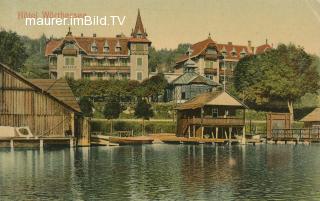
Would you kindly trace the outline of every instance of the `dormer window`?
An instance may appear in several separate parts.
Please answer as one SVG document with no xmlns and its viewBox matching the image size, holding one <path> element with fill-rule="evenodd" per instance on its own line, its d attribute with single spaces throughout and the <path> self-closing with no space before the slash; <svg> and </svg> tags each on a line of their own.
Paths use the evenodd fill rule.
<svg viewBox="0 0 320 201">
<path fill-rule="evenodd" d="M 237 54 L 237 53 L 235 49 L 236 48 L 233 48 L 231 54 L 234 58 Z"/>
<path fill-rule="evenodd" d="M 227 51 L 225 47 L 224 45 L 221 51 L 222 55 L 225 56 L 227 55 Z"/>
<path fill-rule="evenodd" d="M 136 35 L 137 38 L 142 38 L 142 32 L 139 30 Z"/>
<path fill-rule="evenodd" d="M 117 52 L 120 52 L 121 50 L 121 46 L 119 41 L 118 40 L 115 48 L 116 53 Z"/>
<path fill-rule="evenodd" d="M 96 42 L 94 41 L 91 45 L 91 52 L 97 52 L 98 50 Z"/>
<path fill-rule="evenodd" d="M 248 53 L 244 50 L 246 49 L 242 49 L 241 53 L 240 54 L 241 59 L 242 58 L 246 56 L 247 54 Z"/>
<path fill-rule="evenodd" d="M 110 52 L 109 51 L 109 46 L 107 40 L 104 45 L 103 51 L 106 53 Z"/>
</svg>

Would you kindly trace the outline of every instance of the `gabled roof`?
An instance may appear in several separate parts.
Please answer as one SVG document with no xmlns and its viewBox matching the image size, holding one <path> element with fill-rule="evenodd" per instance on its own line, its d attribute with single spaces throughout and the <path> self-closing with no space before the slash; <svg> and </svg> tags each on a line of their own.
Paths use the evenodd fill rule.
<svg viewBox="0 0 320 201">
<path fill-rule="evenodd" d="M 302 119 L 299 121 L 306 122 L 320 122 L 320 108 L 315 108 L 312 112 L 307 115 Z"/>
<path fill-rule="evenodd" d="M 219 84 L 209 79 L 194 72 L 187 72 L 174 79 L 171 83 L 171 84 L 176 85 L 187 85 L 192 83 L 197 84 L 204 84 L 214 86 L 218 86 Z"/>
<path fill-rule="evenodd" d="M 43 87 L 43 88 L 35 84 L 29 80 L 25 78 L 21 75 L 17 73 L 4 64 L 0 63 L 0 68 L 2 68 L 8 73 L 13 76 L 17 79 L 21 81 L 27 85 L 31 87 L 35 90 L 45 94 L 58 102 L 63 105 L 67 108 L 75 112 L 80 113 L 81 113 L 81 111 L 79 107 L 79 105 L 74 105 L 70 104 L 70 105 L 62 100 L 62 97 L 60 97 L 61 99 L 52 94 L 56 93 L 57 96 L 58 92 L 52 92 L 55 91 L 55 90 L 47 88 L 47 90 L 44 89 L 47 87 Z M 50 92 L 47 92 L 51 90 L 51 94 Z M 72 97 L 73 95 L 71 91 Z"/>
<path fill-rule="evenodd" d="M 65 103 L 79 112 L 81 111 L 81 110 L 77 101 L 74 96 L 74 95 L 65 79 L 52 80 L 50 79 L 29 79 L 30 82 L 39 87 L 43 90 L 46 91 L 57 98 L 61 101 Z"/>
<path fill-rule="evenodd" d="M 203 53 L 210 44 L 212 45 L 216 45 L 216 43 L 210 37 L 205 40 L 199 42 L 192 45 L 191 48 L 193 51 L 191 55 L 190 56 L 190 58 L 193 58 L 198 56 Z M 187 60 L 189 57 L 188 55 L 182 55 L 177 61 L 176 63 L 180 63 Z"/>
<path fill-rule="evenodd" d="M 256 50 L 255 54 L 261 54 L 270 49 L 272 49 L 272 46 L 271 46 L 267 43 L 263 45 L 257 47 Z"/>
<path fill-rule="evenodd" d="M 181 110 L 194 109 L 200 108 L 206 105 L 228 106 L 230 106 L 243 108 L 247 108 L 247 106 L 245 105 L 237 99 L 228 93 L 224 91 L 216 91 L 214 92 L 209 92 L 201 94 L 186 102 L 177 106 L 175 109 L 177 110 Z"/>
<path fill-rule="evenodd" d="M 255 48 L 242 45 L 235 45 L 231 43 L 227 43 L 229 44 L 217 44 L 217 45 L 219 52 L 221 52 L 223 55 L 224 50 L 226 54 L 224 55 L 225 59 L 234 59 L 238 60 L 241 59 L 241 53 L 243 52 L 247 54 L 245 55 L 249 55 L 253 54 Z M 235 54 L 233 56 L 233 52 L 234 50 Z"/>
<path fill-rule="evenodd" d="M 128 56 L 128 44 L 129 38 L 127 37 L 73 37 L 74 43 L 87 54 L 90 55 L 99 55 Z M 65 42 L 65 38 L 60 40 L 51 40 L 47 42 L 45 54 L 47 56 L 53 54 L 56 49 L 60 47 Z M 98 51 L 96 52 L 92 52 L 91 50 L 91 46 L 94 42 L 97 46 Z M 109 46 L 109 50 L 108 53 L 104 52 L 104 48 L 106 41 Z M 121 48 L 120 52 L 116 52 L 116 46 L 119 41 Z"/>
</svg>

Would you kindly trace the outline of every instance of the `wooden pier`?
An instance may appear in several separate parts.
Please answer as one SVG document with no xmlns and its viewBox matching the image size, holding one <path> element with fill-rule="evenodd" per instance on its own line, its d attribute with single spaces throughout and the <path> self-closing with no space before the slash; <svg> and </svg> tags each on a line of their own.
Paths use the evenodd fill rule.
<svg viewBox="0 0 320 201">
<path fill-rule="evenodd" d="M 25 138 L 13 137 L 11 138 L 0 138 L 0 148 L 42 148 L 50 146 L 59 146 L 72 147 L 76 146 L 76 138 L 74 137 L 56 137 L 36 138 Z"/>
<path fill-rule="evenodd" d="M 292 143 L 306 142 L 311 143 L 319 143 L 320 141 L 320 127 L 315 127 L 313 128 L 300 128 L 280 129 L 272 129 L 271 135 L 267 139 L 268 141 L 272 141 L 276 144 L 279 142 L 285 144 L 287 144 L 287 142 Z"/>
</svg>

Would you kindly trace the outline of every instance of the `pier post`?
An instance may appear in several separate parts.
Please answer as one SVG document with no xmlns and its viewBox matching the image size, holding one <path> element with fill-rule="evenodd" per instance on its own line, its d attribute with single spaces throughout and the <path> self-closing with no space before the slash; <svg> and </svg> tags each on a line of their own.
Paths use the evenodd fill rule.
<svg viewBox="0 0 320 201">
<path fill-rule="evenodd" d="M 10 147 L 13 148 L 14 148 L 14 143 L 12 138 L 10 141 Z"/>
<path fill-rule="evenodd" d="M 70 138 L 70 148 L 74 147 L 74 142 L 73 138 Z"/>
<path fill-rule="evenodd" d="M 43 145 L 43 139 L 40 139 L 39 143 L 40 141 L 40 148 L 41 150 L 44 146 Z"/>
</svg>

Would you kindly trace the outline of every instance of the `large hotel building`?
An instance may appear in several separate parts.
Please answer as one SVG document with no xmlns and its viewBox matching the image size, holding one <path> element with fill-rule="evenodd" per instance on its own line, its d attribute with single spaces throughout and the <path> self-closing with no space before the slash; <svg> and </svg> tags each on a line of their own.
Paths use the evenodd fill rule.
<svg viewBox="0 0 320 201">
<path fill-rule="evenodd" d="M 147 34 L 142 22 L 139 9 L 135 25 L 130 37 L 120 34 L 115 37 L 99 37 L 95 34 L 91 37 L 86 37 L 82 34 L 79 36 L 74 36 L 70 30 L 63 39 L 50 39 L 46 45 L 46 53 L 49 63 L 49 73 L 51 79 L 58 79 L 64 77 L 71 77 L 75 79 L 128 79 L 141 81 L 151 76 L 155 75 L 155 73 L 149 73 L 148 64 L 148 56 L 151 43 L 147 38 Z M 263 45 L 256 47 L 252 47 L 250 40 L 247 45 L 235 45 L 230 42 L 226 44 L 220 44 L 213 41 L 210 36 L 206 39 L 190 46 L 192 53 L 191 55 L 184 55 L 176 61 L 173 73 L 164 73 L 169 82 L 176 78 L 184 73 L 184 64 L 189 58 L 196 63 L 196 71 L 199 75 L 204 76 L 217 83 L 221 83 L 226 73 L 226 78 L 232 78 L 233 70 L 239 60 L 243 57 L 247 55 L 263 53 L 272 47 L 267 42 Z"/>
<path fill-rule="evenodd" d="M 46 53 L 49 63 L 49 71 L 51 79 L 58 79 L 64 77 L 71 77 L 75 79 L 113 79 L 128 79 L 141 81 L 147 78 L 149 74 L 148 67 L 148 50 L 151 43 L 147 38 L 146 30 L 144 29 L 140 14 L 139 10 L 135 26 L 129 38 L 122 34 L 112 37 L 98 37 L 94 33 L 92 37 L 78 36 L 74 36 L 70 30 L 70 28 L 65 38 L 58 40 L 52 39 L 47 42 L 46 49 Z"/>
</svg>

